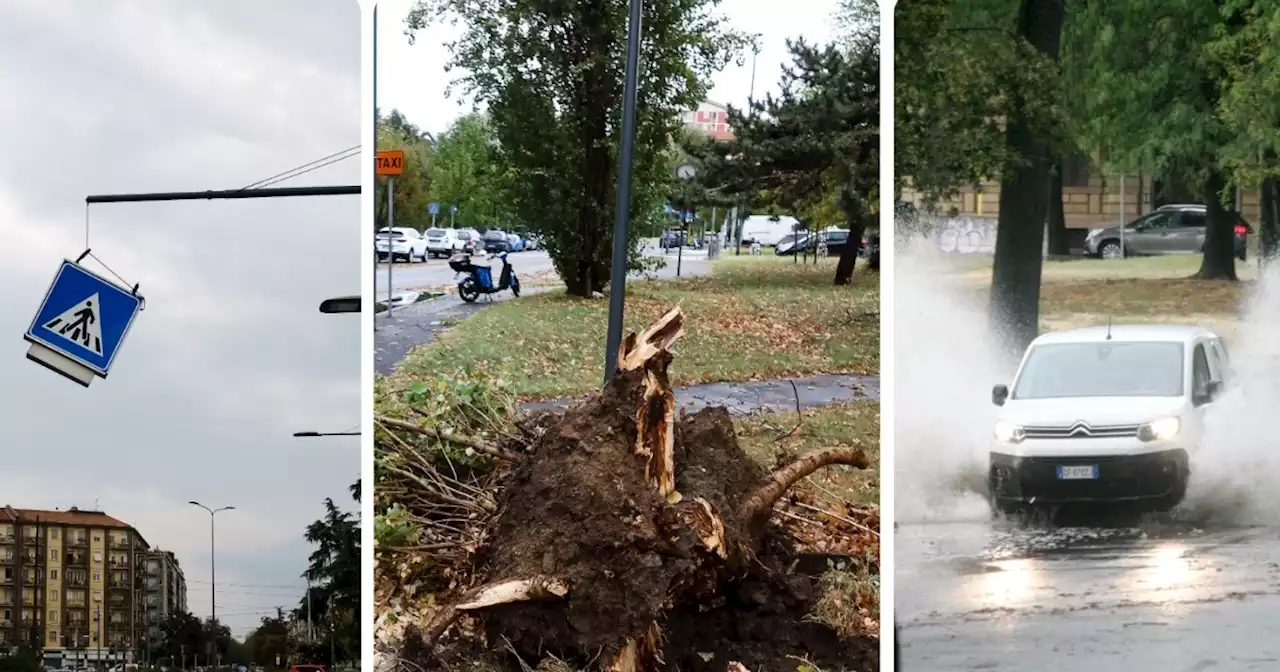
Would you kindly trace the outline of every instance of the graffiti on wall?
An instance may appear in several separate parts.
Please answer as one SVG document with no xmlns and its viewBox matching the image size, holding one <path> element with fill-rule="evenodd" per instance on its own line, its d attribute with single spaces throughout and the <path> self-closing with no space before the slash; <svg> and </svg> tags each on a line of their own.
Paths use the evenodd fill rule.
<svg viewBox="0 0 1280 672">
<path fill-rule="evenodd" d="M 943 219 L 935 229 L 932 235 L 940 252 L 960 254 L 994 254 L 997 229 L 997 219 L 982 217 L 976 218 L 963 215 Z"/>
</svg>

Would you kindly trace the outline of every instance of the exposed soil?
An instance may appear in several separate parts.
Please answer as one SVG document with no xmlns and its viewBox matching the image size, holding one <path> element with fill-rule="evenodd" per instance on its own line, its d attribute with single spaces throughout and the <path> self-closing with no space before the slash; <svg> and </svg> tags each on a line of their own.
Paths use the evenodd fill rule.
<svg viewBox="0 0 1280 672">
<path fill-rule="evenodd" d="M 653 395 L 655 388 L 669 391 L 664 374 L 671 355 L 662 351 L 644 371 L 624 371 L 601 394 L 570 409 L 552 422 L 545 415 L 533 424 L 537 437 L 504 483 L 490 537 L 477 553 L 479 572 L 486 584 L 536 577 L 554 578 L 569 588 L 564 596 L 492 606 L 463 617 L 433 655 L 416 646 L 411 635 L 401 656 L 428 669 L 484 659 L 500 669 L 518 670 L 553 656 L 580 670 L 605 666 L 630 643 L 639 642 L 656 622 L 661 633 L 660 657 L 668 670 L 724 670 L 730 661 L 742 662 L 751 671 L 792 671 L 806 659 L 827 671 L 879 669 L 877 641 L 842 641 L 825 626 L 805 620 L 817 598 L 817 576 L 797 572 L 802 560 L 777 527 L 738 517 L 749 515 L 744 503 L 770 477 L 738 445 L 731 418 L 725 408 L 706 408 L 667 427 L 662 397 Z M 638 438 L 663 436 L 674 431 L 675 488 L 680 501 L 668 501 L 656 487 L 665 459 L 657 449 L 647 458 L 637 453 Z"/>
</svg>

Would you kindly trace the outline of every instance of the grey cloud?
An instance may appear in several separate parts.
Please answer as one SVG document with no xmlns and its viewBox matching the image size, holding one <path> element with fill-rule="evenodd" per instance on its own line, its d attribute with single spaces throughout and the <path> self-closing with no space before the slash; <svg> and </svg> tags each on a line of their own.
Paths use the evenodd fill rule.
<svg viewBox="0 0 1280 672">
<path fill-rule="evenodd" d="M 46 508 L 95 505 L 138 526 L 151 543 L 177 552 L 189 579 L 192 611 L 208 615 L 208 515 L 185 504 L 190 498 L 240 507 L 218 523 L 218 565 L 220 614 L 241 636 L 272 606 L 297 602 L 268 590 L 236 589 L 229 584 L 298 585 L 309 548 L 300 534 L 320 514 L 326 496 L 353 510 L 345 488 L 359 476 L 359 446 L 355 437 L 293 440 L 293 430 L 343 430 L 359 423 L 360 343 L 358 317 L 322 315 L 315 308 L 324 297 L 357 292 L 360 285 L 360 199 L 349 197 L 264 201 L 100 205 L 89 210 L 90 246 L 113 268 L 149 298 L 109 378 L 83 390 L 24 360 L 21 338 L 60 259 L 78 255 L 85 245 L 85 196 L 91 193 L 236 188 L 359 142 L 359 9 L 355 0 L 82 2 L 9 2 L 0 7 L 0 187 L 0 319 L 11 337 L 0 363 L 7 398 L 0 411 L 0 503 Z M 289 181 L 290 185 L 359 183 L 358 158 Z"/>
</svg>

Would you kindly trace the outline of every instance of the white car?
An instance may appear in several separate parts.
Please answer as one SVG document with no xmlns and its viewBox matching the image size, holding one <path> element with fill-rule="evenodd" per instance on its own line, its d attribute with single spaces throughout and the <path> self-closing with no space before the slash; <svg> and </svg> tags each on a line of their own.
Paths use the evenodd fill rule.
<svg viewBox="0 0 1280 672">
<path fill-rule="evenodd" d="M 427 252 L 430 257 L 448 257 L 464 250 L 468 241 L 467 234 L 462 231 L 450 228 L 430 228 L 424 233 L 427 243 Z"/>
<path fill-rule="evenodd" d="M 384 227 L 377 232 L 375 240 L 375 249 L 379 259 L 387 259 L 389 252 L 396 259 L 402 259 L 411 263 L 416 259 L 425 261 L 428 255 L 427 246 L 427 239 L 415 229 L 408 227 L 397 227 L 393 229 Z"/>
<path fill-rule="evenodd" d="M 1031 506 L 1085 503 L 1129 504 L 1160 513 L 1172 509 L 1184 498 L 1190 473 L 1189 462 L 1201 438 L 1205 409 L 1220 393 L 1228 374 L 1227 350 L 1218 334 L 1200 327 L 1171 325 L 1134 325 L 1084 328 L 1040 335 L 1028 348 L 1011 386 L 995 385 L 991 401 L 1001 408 L 990 451 L 988 479 L 990 501 L 995 510 L 1010 514 Z"/>
</svg>

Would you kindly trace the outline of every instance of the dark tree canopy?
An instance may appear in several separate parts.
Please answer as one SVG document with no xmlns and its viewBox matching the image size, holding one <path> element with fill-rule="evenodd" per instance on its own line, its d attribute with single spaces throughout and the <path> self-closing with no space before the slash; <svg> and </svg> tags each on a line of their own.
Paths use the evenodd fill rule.
<svg viewBox="0 0 1280 672">
<path fill-rule="evenodd" d="M 878 29 L 868 28 L 863 39 L 849 46 L 833 45 L 819 48 L 800 41 L 787 43 L 794 63 L 784 69 L 780 94 L 754 103 L 751 110 L 730 109 L 730 123 L 735 133 L 734 141 L 709 148 L 707 178 L 728 192 L 743 193 L 766 191 L 774 202 L 798 210 L 821 200 L 833 192 L 852 240 L 835 274 L 837 284 L 849 283 L 862 231 L 871 222 L 879 175 L 879 68 Z"/>
</svg>

